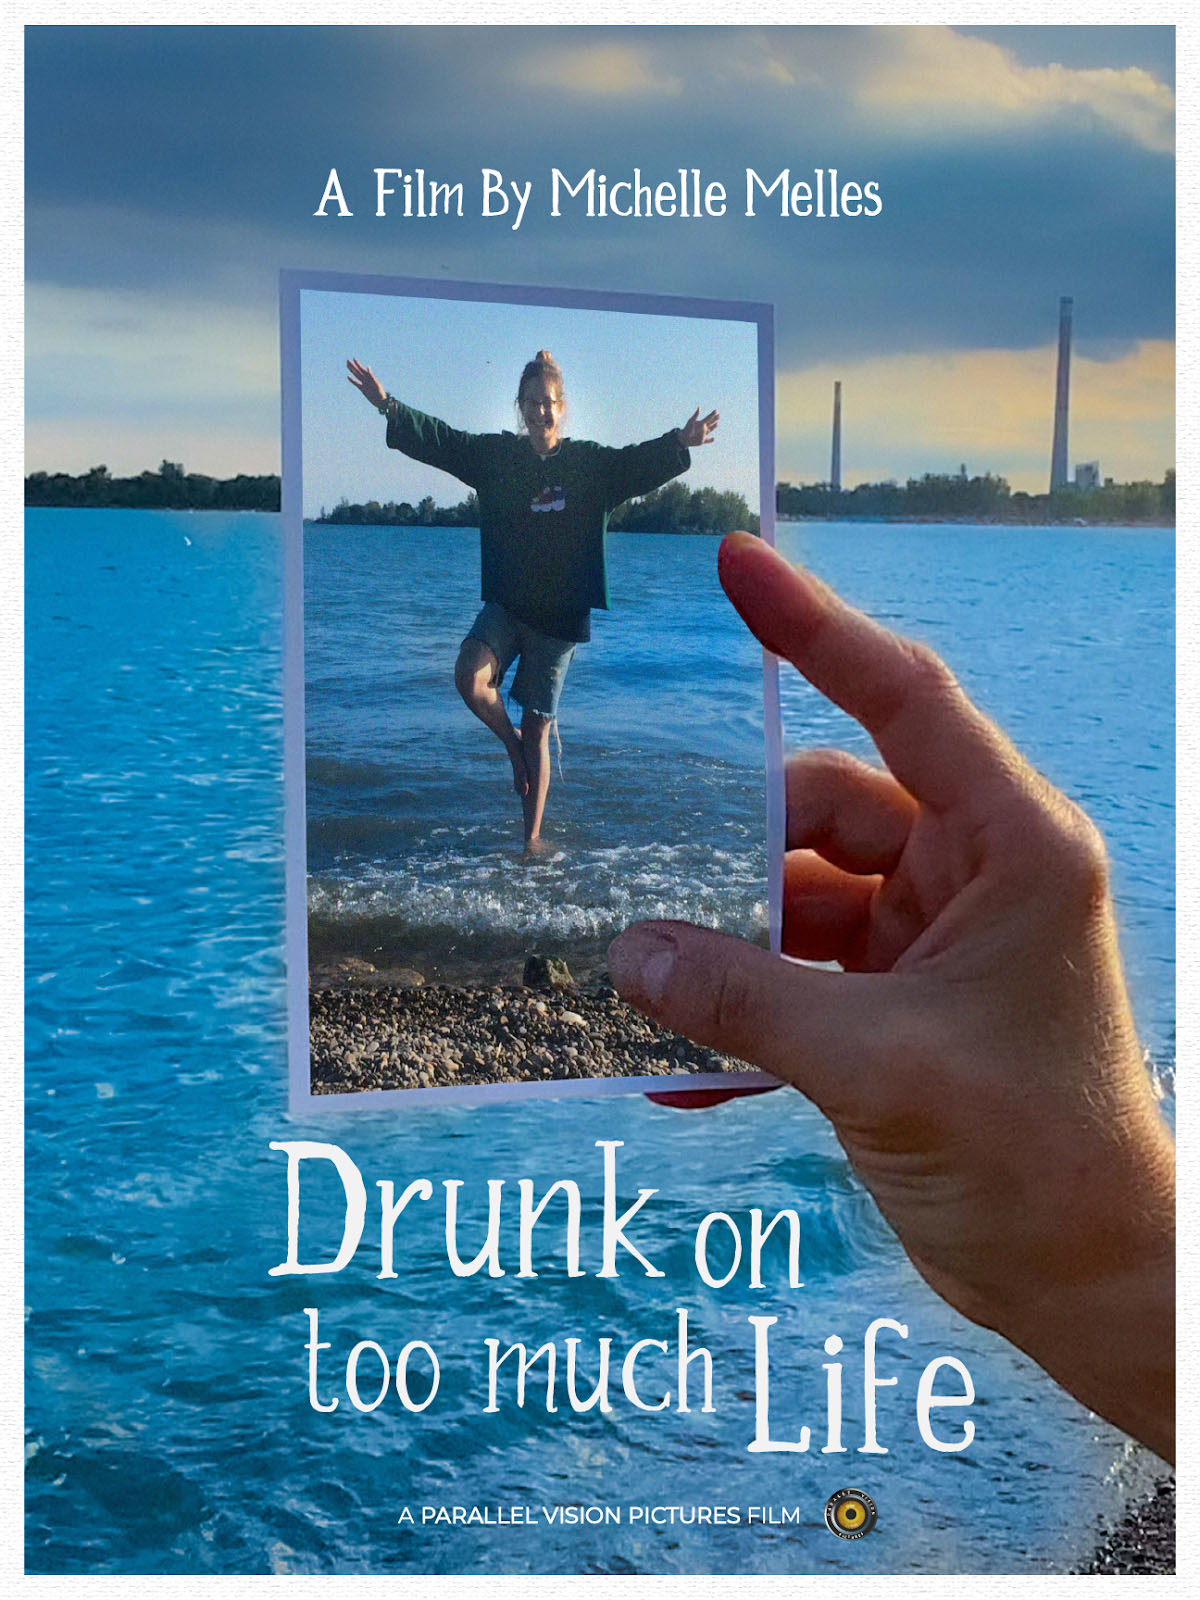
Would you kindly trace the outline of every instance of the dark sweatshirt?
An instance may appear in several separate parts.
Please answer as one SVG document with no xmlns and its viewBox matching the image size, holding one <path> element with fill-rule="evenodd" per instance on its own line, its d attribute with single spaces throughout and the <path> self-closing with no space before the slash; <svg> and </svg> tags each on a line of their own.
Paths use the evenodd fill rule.
<svg viewBox="0 0 1200 1600">
<path fill-rule="evenodd" d="M 550 456 L 538 457 L 527 438 L 511 433 L 470 434 L 393 400 L 388 411 L 387 444 L 417 460 L 446 471 L 475 490 L 479 504 L 482 561 L 481 597 L 499 604 L 525 623 L 557 638 L 580 641 L 590 638 L 589 611 L 610 605 L 604 548 L 609 514 L 625 500 L 651 492 L 687 469 L 691 458 L 674 429 L 656 439 L 618 449 L 564 438 Z"/>
</svg>

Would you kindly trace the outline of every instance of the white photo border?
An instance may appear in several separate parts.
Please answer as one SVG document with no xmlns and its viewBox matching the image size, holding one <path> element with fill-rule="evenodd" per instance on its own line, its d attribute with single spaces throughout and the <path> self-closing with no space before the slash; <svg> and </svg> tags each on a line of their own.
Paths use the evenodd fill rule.
<svg viewBox="0 0 1200 1600">
<path fill-rule="evenodd" d="M 281 503 L 284 549 L 284 642 L 283 655 L 287 1007 L 289 1110 L 293 1116 L 317 1111 L 370 1110 L 418 1100 L 466 1105 L 539 1098 L 553 1099 L 757 1087 L 776 1083 L 760 1070 L 642 1077 L 606 1077 L 314 1094 L 310 1083 L 307 887 L 303 563 L 303 449 L 301 369 L 301 294 L 316 291 L 629 313 L 751 323 L 757 330 L 758 442 L 760 529 L 765 542 L 775 545 L 774 394 L 773 308 L 770 304 L 662 295 L 283 269 L 280 274 L 281 397 L 282 462 Z M 777 658 L 762 650 L 768 926 L 771 951 L 781 951 L 785 811 L 783 746 Z"/>
</svg>

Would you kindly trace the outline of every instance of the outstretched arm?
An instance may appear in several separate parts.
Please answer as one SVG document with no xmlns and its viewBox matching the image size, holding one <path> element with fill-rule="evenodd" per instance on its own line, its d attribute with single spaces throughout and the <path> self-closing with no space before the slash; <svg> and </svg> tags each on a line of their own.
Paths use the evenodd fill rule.
<svg viewBox="0 0 1200 1600">
<path fill-rule="evenodd" d="M 1174 1450 L 1174 1148 L 1152 1095 L 1126 997 L 1101 838 L 1084 814 L 1053 788 L 970 702 L 937 655 L 880 627 L 758 540 L 737 533 L 721 547 L 721 581 L 753 632 L 870 732 L 888 770 L 875 769 L 836 751 L 807 751 L 789 765 L 784 947 L 790 956 L 841 963 L 841 973 L 788 963 L 751 945 L 685 924 L 651 923 L 630 928 L 610 949 L 610 971 L 623 994 L 666 1026 L 761 1066 L 805 1092 L 831 1120 L 846 1153 L 921 1274 L 953 1307 L 1016 1343 L 1082 1402 L 1169 1460 Z"/>
<path fill-rule="evenodd" d="M 347 380 L 378 410 L 387 416 L 387 446 L 444 471 L 473 487 L 477 486 L 481 465 L 480 437 L 454 428 L 440 420 L 401 403 L 392 398 L 369 367 L 352 358 L 347 361 Z"/>
</svg>

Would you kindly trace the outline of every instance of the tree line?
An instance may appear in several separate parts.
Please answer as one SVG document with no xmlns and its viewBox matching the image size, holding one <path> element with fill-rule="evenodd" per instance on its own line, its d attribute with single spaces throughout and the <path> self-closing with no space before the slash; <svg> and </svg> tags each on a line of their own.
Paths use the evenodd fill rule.
<svg viewBox="0 0 1200 1600">
<path fill-rule="evenodd" d="M 34 472 L 25 478 L 25 503 L 29 506 L 154 509 L 279 511 L 281 482 L 278 475 L 240 476 L 226 480 L 184 471 L 183 465 L 164 460 L 157 472 L 144 471 L 133 477 L 114 477 L 103 464 L 80 474 Z M 615 530 L 720 534 L 740 527 L 756 533 L 760 524 L 741 494 L 709 488 L 690 489 L 677 480 L 648 495 L 625 503 L 609 519 Z M 474 491 L 454 505 L 440 505 L 428 494 L 417 503 L 369 500 L 363 503 L 342 499 L 329 511 L 324 506 L 315 521 L 333 525 L 479 527 L 478 501 Z"/>
<path fill-rule="evenodd" d="M 354 526 L 386 525 L 391 526 L 479 527 L 477 496 L 472 492 L 464 500 L 453 506 L 438 505 L 431 496 L 425 496 L 415 506 L 408 502 L 382 502 L 372 499 L 362 504 L 342 499 L 329 512 L 323 507 L 315 521 L 323 524 Z"/>
<path fill-rule="evenodd" d="M 734 491 L 718 491 L 708 487 L 691 490 L 677 480 L 641 498 L 626 502 L 609 517 L 609 528 L 618 531 L 721 534 L 739 528 L 759 532 L 759 518 L 749 510 L 745 497 Z M 398 526 L 479 527 L 477 496 L 473 493 L 454 506 L 439 506 L 428 495 L 417 504 L 370 501 L 361 504 L 342 500 L 330 512 L 323 508 L 315 521 L 336 525 L 394 525 Z"/>
<path fill-rule="evenodd" d="M 750 511 L 746 500 L 740 493 L 730 490 L 719 491 L 707 486 L 691 490 L 677 478 L 648 495 L 624 503 L 609 518 L 609 527 L 617 531 L 718 534 L 740 529 L 753 533 L 759 533 L 759 516 Z"/>
<path fill-rule="evenodd" d="M 776 493 L 777 516 L 786 519 L 956 520 L 1039 525 L 1061 523 L 1174 525 L 1175 518 L 1175 471 L 1167 470 L 1161 483 L 1142 481 L 1120 484 L 1109 482 L 1089 489 L 1071 484 L 1042 495 L 1011 491 L 1006 479 L 988 473 L 980 476 L 926 474 L 901 485 L 893 481 L 858 485 L 852 489 L 835 490 L 828 484 L 796 485 L 780 481 Z"/>
<path fill-rule="evenodd" d="M 1065 523 L 1174 525 L 1175 518 L 1175 471 L 1171 469 L 1160 483 L 1141 481 L 1084 488 L 1072 484 L 1043 495 L 1011 490 L 1003 476 L 929 473 L 901 484 L 889 481 L 835 490 L 828 484 L 777 484 L 776 511 L 782 519 L 957 520 L 1039 525 Z M 228 480 L 185 471 L 182 465 L 164 460 L 157 471 L 115 478 L 103 464 L 80 474 L 34 472 L 25 478 L 25 504 L 30 506 L 279 511 L 280 476 L 241 474 Z M 720 534 L 740 527 L 758 533 L 759 520 L 738 492 L 689 487 L 675 479 L 653 493 L 625 503 L 609 519 L 612 530 Z M 337 525 L 478 527 L 478 501 L 473 492 L 456 504 L 443 507 L 427 495 L 417 503 L 340 500 L 329 512 L 323 507 L 317 521 Z"/>
<path fill-rule="evenodd" d="M 145 509 L 278 511 L 280 507 L 280 479 L 278 475 L 240 475 L 226 480 L 184 471 L 183 465 L 163 460 L 157 472 L 145 471 L 133 477 L 113 477 L 105 465 L 96 466 L 81 474 L 34 472 L 25 478 L 25 505 L 33 506 Z"/>
</svg>

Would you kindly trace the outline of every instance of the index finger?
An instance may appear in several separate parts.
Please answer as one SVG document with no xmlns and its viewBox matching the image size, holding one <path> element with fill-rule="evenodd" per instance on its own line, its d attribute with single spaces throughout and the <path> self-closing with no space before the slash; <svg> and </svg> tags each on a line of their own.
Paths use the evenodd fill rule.
<svg viewBox="0 0 1200 1600">
<path fill-rule="evenodd" d="M 866 728 L 891 772 L 914 797 L 937 809 L 959 805 L 978 796 L 980 786 L 1025 775 L 1029 768 L 1001 731 L 975 707 L 933 650 L 896 635 L 852 607 L 812 575 L 794 568 L 761 539 L 740 532 L 726 537 L 719 553 L 719 571 L 723 586 L 744 621 L 769 650 L 790 661 L 817 689 Z"/>
</svg>

